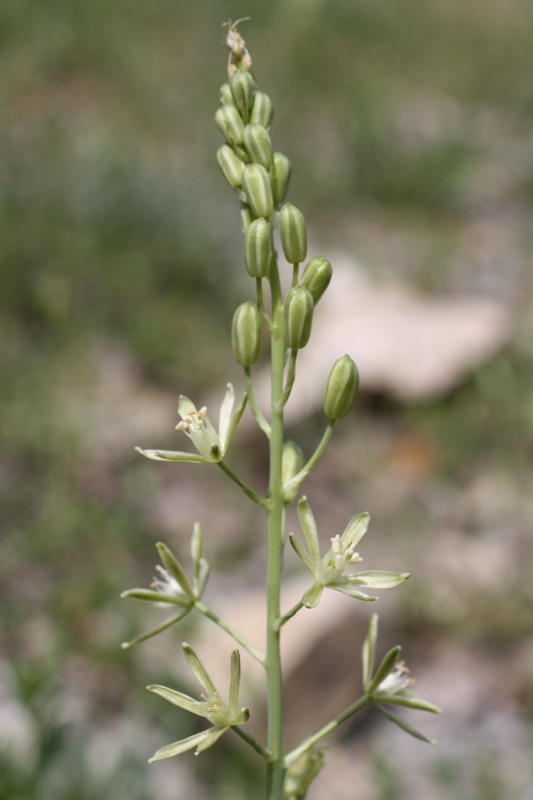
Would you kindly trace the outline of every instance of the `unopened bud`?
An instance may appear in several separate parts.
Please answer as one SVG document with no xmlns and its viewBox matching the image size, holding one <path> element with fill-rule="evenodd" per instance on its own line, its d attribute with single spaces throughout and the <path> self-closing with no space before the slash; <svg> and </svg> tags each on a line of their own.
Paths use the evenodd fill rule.
<svg viewBox="0 0 533 800">
<path fill-rule="evenodd" d="M 300 280 L 300 284 L 306 287 L 311 293 L 315 305 L 323 295 L 331 280 L 332 274 L 332 268 L 330 262 L 321 257 L 316 257 L 309 261 Z"/>
<path fill-rule="evenodd" d="M 215 115 L 215 121 L 221 132 L 229 144 L 233 146 L 242 144 L 244 136 L 244 124 L 240 115 L 236 108 L 230 105 L 224 105 L 218 109 Z"/>
<path fill-rule="evenodd" d="M 331 370 L 327 384 L 324 405 L 324 410 L 327 417 L 332 421 L 346 417 L 350 411 L 354 403 L 358 388 L 359 382 L 359 376 L 357 368 L 353 360 L 347 354 L 336 361 Z"/>
<path fill-rule="evenodd" d="M 251 113 L 250 121 L 261 125 L 266 129 L 270 128 L 273 115 L 273 109 L 270 97 L 266 94 L 260 91 L 256 91 Z"/>
<path fill-rule="evenodd" d="M 240 189 L 242 174 L 245 164 L 228 145 L 223 145 L 217 152 L 217 160 L 222 172 L 230 185 L 235 189 Z"/>
<path fill-rule="evenodd" d="M 305 220 L 302 213 L 292 204 L 286 203 L 281 210 L 279 216 L 279 226 L 281 242 L 285 256 L 288 262 L 293 264 L 301 262 L 305 260 L 307 253 L 307 240 Z"/>
<path fill-rule="evenodd" d="M 286 196 L 291 172 L 291 167 L 289 159 L 282 153 L 277 152 L 273 154 L 273 160 L 271 172 L 271 180 L 274 203 L 276 207 L 283 202 Z"/>
<path fill-rule="evenodd" d="M 311 331 L 314 306 L 312 296 L 307 288 L 300 286 L 296 286 L 288 292 L 284 302 L 285 326 L 285 330 L 287 346 L 292 350 L 297 350 L 305 347 L 309 339 Z"/>
<path fill-rule="evenodd" d="M 255 303 L 248 301 L 239 306 L 236 310 L 233 318 L 232 327 L 232 344 L 234 356 L 237 363 L 242 366 L 247 367 L 253 366 L 259 358 L 261 341 L 261 324 L 259 310 Z"/>
<path fill-rule="evenodd" d="M 305 457 L 303 452 L 299 446 L 289 439 L 283 446 L 282 461 L 282 480 L 283 486 L 290 481 L 301 471 L 305 463 Z M 286 504 L 293 503 L 298 494 L 300 486 L 298 485 L 291 488 L 288 492 L 284 492 L 283 499 Z"/>
<path fill-rule="evenodd" d="M 246 166 L 243 171 L 242 178 L 242 185 L 246 195 L 248 203 L 255 217 L 271 217 L 274 207 L 270 182 L 268 174 L 264 167 L 258 164 L 252 164 Z"/>
<path fill-rule="evenodd" d="M 229 81 L 230 89 L 236 106 L 245 121 L 249 121 L 250 113 L 252 108 L 256 86 L 255 80 L 249 71 L 241 69 L 232 74 Z"/>
<path fill-rule="evenodd" d="M 220 101 L 222 105 L 229 105 L 234 106 L 234 102 L 229 83 L 224 83 L 220 88 L 219 93 Z"/>
<path fill-rule="evenodd" d="M 272 149 L 270 137 L 266 129 L 261 125 L 255 123 L 251 123 L 244 128 L 244 144 L 249 157 L 252 162 L 261 164 L 268 171 L 272 164 Z"/>
<path fill-rule="evenodd" d="M 262 278 L 267 276 L 270 269 L 273 252 L 273 248 L 272 229 L 270 224 L 265 218 L 259 218 L 251 223 L 246 233 L 245 242 L 245 260 L 247 271 L 251 277 Z"/>
</svg>

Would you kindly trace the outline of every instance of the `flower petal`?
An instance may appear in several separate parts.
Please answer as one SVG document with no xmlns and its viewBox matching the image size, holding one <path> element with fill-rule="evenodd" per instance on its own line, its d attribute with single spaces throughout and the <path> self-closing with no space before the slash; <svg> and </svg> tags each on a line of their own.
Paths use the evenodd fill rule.
<svg viewBox="0 0 533 800">
<path fill-rule="evenodd" d="M 165 746 L 159 749 L 149 761 L 151 763 L 180 754 L 195 747 L 201 746 L 203 741 L 210 738 L 210 734 L 213 729 L 213 727 L 179 741 Z"/>
<path fill-rule="evenodd" d="M 368 528 L 370 520 L 370 515 L 366 512 L 365 512 L 355 516 L 351 519 L 341 537 L 343 546 L 355 548 L 366 532 Z"/>
<path fill-rule="evenodd" d="M 189 581 L 181 565 L 177 559 L 167 546 L 163 542 L 158 542 L 156 545 L 161 559 L 165 567 L 172 576 L 177 582 L 183 591 L 189 598 L 191 602 L 194 602 L 195 596 Z"/>
<path fill-rule="evenodd" d="M 240 403 L 235 410 L 232 415 L 229 426 L 224 435 L 220 437 L 222 450 L 223 455 L 226 451 L 238 425 L 244 412 L 248 399 L 248 395 L 244 393 Z"/>
<path fill-rule="evenodd" d="M 198 745 L 194 755 L 198 755 L 203 752 L 207 749 L 215 744 L 218 740 L 229 728 L 229 726 L 220 728 L 214 727 L 208 730 L 206 735 Z"/>
<path fill-rule="evenodd" d="M 194 454 L 181 451 L 172 451 L 152 449 L 143 449 L 137 446 L 135 450 L 144 456 L 152 460 L 161 461 L 183 462 L 196 463 L 212 463 L 213 459 L 199 454 Z"/>
<path fill-rule="evenodd" d="M 235 392 L 232 384 L 228 383 L 226 392 L 220 408 L 219 423 L 219 430 L 218 434 L 222 449 L 224 452 L 227 442 L 228 432 L 230 428 L 232 413 L 235 401 Z"/>
<path fill-rule="evenodd" d="M 150 638 L 167 629 L 185 617 L 190 612 L 191 608 L 190 606 L 182 612 L 181 612 L 148 629 L 148 630 L 133 640 L 121 644 L 121 649 L 128 649 Z"/>
<path fill-rule="evenodd" d="M 315 608 L 319 603 L 324 586 L 316 581 L 310 588 L 303 596 L 301 601 L 305 607 L 310 608 Z"/>
<path fill-rule="evenodd" d="M 193 533 L 191 540 L 191 556 L 193 564 L 194 588 L 197 594 L 199 591 L 200 563 L 202 559 L 203 545 L 203 536 L 200 523 L 194 522 Z"/>
<path fill-rule="evenodd" d="M 377 588 L 391 588 L 396 586 L 410 577 L 410 573 L 404 573 L 384 571 L 364 571 L 351 575 L 347 575 L 343 580 L 352 586 L 356 585 Z"/>
<path fill-rule="evenodd" d="M 188 665 L 207 695 L 219 695 L 207 671 L 191 646 L 184 642 L 182 645 Z"/>
<path fill-rule="evenodd" d="M 190 601 L 185 598 L 180 598 L 173 595 L 166 595 L 160 592 L 151 590 L 134 588 L 121 593 L 120 598 L 132 598 L 150 602 L 163 603 L 167 603 L 180 606 L 186 608 L 190 607 Z"/>
<path fill-rule="evenodd" d="M 441 709 L 437 706 L 429 702 L 417 697 L 413 697 L 405 696 L 400 693 L 388 696 L 380 693 L 375 693 L 372 699 L 377 702 L 403 706 L 436 714 L 441 713 Z"/>
<path fill-rule="evenodd" d="M 379 598 L 372 596 L 358 590 L 348 584 L 341 581 L 335 583 L 327 584 L 327 588 L 343 593 L 350 597 L 363 601 L 375 601 Z"/>
<path fill-rule="evenodd" d="M 209 577 L 210 571 L 210 565 L 206 560 L 202 558 L 199 565 L 198 590 L 197 590 L 199 599 L 201 597 L 204 591 Z"/>
<path fill-rule="evenodd" d="M 317 530 L 316 523 L 306 497 L 304 495 L 299 501 L 297 510 L 298 516 L 307 544 L 312 561 L 317 565 L 320 560 L 320 554 Z"/>
<path fill-rule="evenodd" d="M 314 577 L 316 577 L 316 571 L 313 564 L 311 557 L 303 545 L 293 533 L 289 533 L 289 540 L 293 548 L 299 557 Z"/>
<path fill-rule="evenodd" d="M 196 407 L 189 398 L 181 394 L 179 398 L 178 409 L 178 413 L 182 420 L 183 420 L 187 417 L 192 413 L 196 413 L 197 411 Z"/>
<path fill-rule="evenodd" d="M 398 717 L 378 704 L 374 705 L 382 714 L 399 727 L 413 737 L 432 745 L 436 744 L 436 741 L 429 739 L 415 729 L 410 726 Z"/>
<path fill-rule="evenodd" d="M 237 649 L 231 652 L 231 671 L 229 695 L 229 707 L 233 717 L 238 713 L 238 699 L 241 673 L 240 654 Z"/>
<path fill-rule="evenodd" d="M 401 649 L 400 645 L 390 649 L 381 662 L 381 663 L 373 677 L 368 689 L 369 696 L 370 696 L 396 667 L 399 657 Z"/>
<path fill-rule="evenodd" d="M 161 685 L 150 685 L 145 687 L 150 691 L 160 696 L 169 702 L 191 713 L 206 718 L 207 716 L 205 701 L 200 702 L 189 696 L 180 692 Z"/>
</svg>

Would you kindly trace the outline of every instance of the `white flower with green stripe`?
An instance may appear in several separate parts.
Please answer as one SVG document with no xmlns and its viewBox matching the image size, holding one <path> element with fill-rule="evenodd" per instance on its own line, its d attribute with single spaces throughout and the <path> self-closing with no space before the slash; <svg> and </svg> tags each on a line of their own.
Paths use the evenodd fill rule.
<svg viewBox="0 0 533 800">
<path fill-rule="evenodd" d="M 371 601 L 378 599 L 361 591 L 360 587 L 391 588 L 403 582 L 409 577 L 409 573 L 382 571 L 363 571 L 345 575 L 346 568 L 363 560 L 355 549 L 367 530 L 370 518 L 366 512 L 353 517 L 342 534 L 331 538 L 331 545 L 327 553 L 322 557 L 320 552 L 317 529 L 314 517 L 306 498 L 302 497 L 298 504 L 298 516 L 306 542 L 307 549 L 293 533 L 289 534 L 290 543 L 315 580 L 313 584 L 302 598 L 302 604 L 311 609 L 318 605 L 324 588 L 330 588 L 360 600 Z"/>
</svg>

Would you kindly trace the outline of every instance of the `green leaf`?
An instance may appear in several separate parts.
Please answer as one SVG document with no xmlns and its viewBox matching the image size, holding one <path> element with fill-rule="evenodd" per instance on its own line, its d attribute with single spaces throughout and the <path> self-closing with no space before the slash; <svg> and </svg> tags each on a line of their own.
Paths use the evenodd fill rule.
<svg viewBox="0 0 533 800">
<path fill-rule="evenodd" d="M 135 450 L 144 456 L 152 460 L 161 461 L 200 463 L 212 463 L 212 459 L 198 454 L 193 454 L 185 452 L 179 451 L 155 450 L 151 449 L 143 449 L 137 446 Z"/>
<path fill-rule="evenodd" d="M 368 631 L 363 644 L 362 651 L 363 686 L 366 692 L 373 673 L 375 660 L 375 650 L 377 638 L 378 624 L 378 615 L 373 613 L 369 622 Z"/>
<path fill-rule="evenodd" d="M 144 589 L 139 589 L 135 588 L 122 592 L 120 596 L 122 599 L 131 598 L 152 602 L 174 604 L 186 608 L 190 607 L 190 600 L 185 598 L 181 598 L 171 595 L 166 595 L 156 591 Z"/>
<path fill-rule="evenodd" d="M 427 738 L 421 733 L 407 724 L 401 719 L 381 706 L 375 703 L 375 707 L 387 718 L 407 733 L 415 738 L 432 745 L 436 745 L 436 741 Z"/>
<path fill-rule="evenodd" d="M 177 559 L 167 546 L 163 542 L 158 542 L 156 546 L 162 561 L 165 567 L 178 583 L 186 595 L 190 598 L 192 603 L 195 599 L 195 595 L 188 579 L 181 565 Z"/>
<path fill-rule="evenodd" d="M 292 532 L 289 535 L 289 540 L 293 548 L 298 556 L 303 562 L 314 578 L 315 576 L 315 569 L 311 557 L 305 548 L 296 536 Z"/>
<path fill-rule="evenodd" d="M 211 728 L 174 743 L 165 746 L 159 749 L 149 761 L 151 763 L 180 754 L 195 747 L 199 747 L 206 739 L 210 739 L 210 733 L 215 729 Z"/>
<path fill-rule="evenodd" d="M 218 693 L 207 671 L 191 646 L 187 643 L 183 643 L 183 648 L 188 665 L 207 695 L 214 695 Z"/>
<path fill-rule="evenodd" d="M 173 704 L 188 711 L 193 714 L 206 718 L 207 716 L 205 701 L 200 702 L 180 692 L 161 685 L 150 685 L 145 687 L 150 691 L 160 696 L 164 699 Z"/>
<path fill-rule="evenodd" d="M 298 516 L 307 544 L 312 561 L 317 565 L 320 560 L 320 554 L 317 530 L 315 520 L 309 505 L 305 496 L 299 500 L 297 510 Z"/>
<path fill-rule="evenodd" d="M 128 649 L 150 638 L 167 629 L 185 617 L 191 611 L 191 607 L 189 607 L 182 612 L 164 620 L 163 622 L 152 627 L 142 634 L 133 640 L 121 644 L 122 649 Z"/>
<path fill-rule="evenodd" d="M 324 587 L 319 582 L 315 582 L 310 588 L 303 596 L 301 601 L 305 607 L 310 608 L 314 608 L 319 604 L 322 593 Z"/>
<path fill-rule="evenodd" d="M 350 585 L 355 585 L 366 586 L 376 588 L 391 588 L 396 586 L 410 577 L 410 573 L 403 573 L 384 571 L 363 571 L 355 574 L 346 576 L 345 579 Z"/>
<path fill-rule="evenodd" d="M 371 695 L 381 683 L 395 668 L 397 664 L 401 650 L 401 646 L 396 646 L 389 651 L 384 657 L 368 688 L 368 694 Z"/>
</svg>

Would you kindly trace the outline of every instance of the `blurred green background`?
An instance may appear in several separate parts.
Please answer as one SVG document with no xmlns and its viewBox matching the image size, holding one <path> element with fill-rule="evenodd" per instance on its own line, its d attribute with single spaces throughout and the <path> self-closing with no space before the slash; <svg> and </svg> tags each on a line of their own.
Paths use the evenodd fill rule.
<svg viewBox="0 0 533 800">
<path fill-rule="evenodd" d="M 159 537 L 183 553 L 204 492 L 222 504 L 221 534 L 208 544 L 221 588 L 231 587 L 235 568 L 251 586 L 258 580 L 245 558 L 263 551 L 249 536 L 239 497 L 203 467 L 155 465 L 135 457 L 134 444 L 174 446 L 175 404 L 180 390 L 193 398 L 240 377 L 231 359 L 229 327 L 234 305 L 247 297 L 237 206 L 213 158 L 221 140 L 213 122 L 226 62 L 221 23 L 229 17 L 252 16 L 242 27 L 260 85 L 274 100 L 273 142 L 294 164 L 290 199 L 304 210 L 314 242 L 350 250 L 378 277 L 395 277 L 426 293 L 484 294 L 502 299 L 512 311 L 513 341 L 447 397 L 403 406 L 386 397 L 363 397 L 315 482 L 324 506 L 335 503 L 339 519 L 367 507 L 377 516 L 376 541 L 415 575 L 398 597 L 393 636 L 411 642 L 411 665 L 430 651 L 457 652 L 458 676 L 470 671 L 470 685 L 438 672 L 451 695 L 462 690 L 473 705 L 469 728 L 459 729 L 452 710 L 433 730 L 445 746 L 420 761 L 421 787 L 408 772 L 400 750 L 381 746 L 376 721 L 351 732 L 344 746 L 355 748 L 370 724 L 372 774 L 363 799 L 517 800 L 531 796 L 533 775 L 527 756 L 533 742 L 533 639 L 532 635 L 533 315 L 533 5 L 527 0 L 283 0 L 238 2 L 165 0 L 4 0 L 0 4 L 0 431 L 1 559 L 0 800 L 130 800 L 257 797 L 257 766 L 229 736 L 208 756 L 149 768 L 145 761 L 159 746 L 194 730 L 187 719 L 144 691 L 146 682 L 178 681 L 172 654 L 183 633 L 167 633 L 165 659 L 153 642 L 125 654 L 118 646 L 142 627 L 137 606 L 117 599 L 122 588 L 148 584 Z M 439 574 L 439 543 L 453 550 L 460 567 L 451 576 Z M 293 434 L 308 442 L 320 434 L 320 415 L 297 426 Z M 253 464 L 244 444 L 234 458 L 262 481 L 266 464 Z M 481 585 L 473 566 L 489 557 Z M 489 686 L 476 702 L 471 686 Z M 168 512 L 168 498 L 177 496 L 177 508 Z"/>
</svg>

